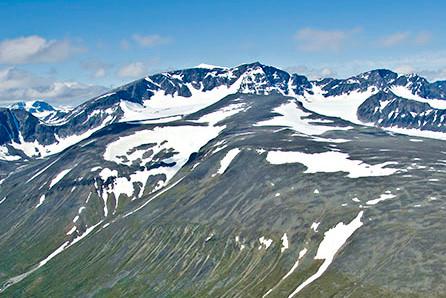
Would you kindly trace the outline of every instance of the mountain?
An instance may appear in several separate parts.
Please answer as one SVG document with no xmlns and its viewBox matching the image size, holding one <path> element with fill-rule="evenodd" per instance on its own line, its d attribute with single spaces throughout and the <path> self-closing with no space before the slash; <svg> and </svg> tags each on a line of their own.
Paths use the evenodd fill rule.
<svg viewBox="0 0 446 298">
<path fill-rule="evenodd" d="M 374 70 L 346 79 L 324 79 L 312 81 L 301 75 L 288 73 L 279 69 L 256 62 L 231 68 L 224 68 L 206 65 L 193 68 L 152 75 L 125 85 L 86 102 L 68 112 L 57 110 L 44 102 L 20 103 L 7 110 L 1 110 L 2 119 L 9 119 L 7 123 L 3 123 L 0 138 L 0 143 L 4 151 L 8 150 L 20 157 L 31 158 L 47 156 L 61 151 L 112 123 L 144 120 L 157 118 L 178 117 L 201 109 L 230 94 L 243 93 L 263 95 L 276 93 L 297 98 L 304 103 L 305 107 L 319 113 L 340 118 L 360 124 L 371 124 L 386 128 L 407 129 L 407 133 L 414 132 L 426 136 L 432 136 L 431 132 L 445 132 L 445 119 L 419 115 L 408 124 L 408 120 L 397 117 L 399 111 L 388 111 L 388 116 L 393 112 L 392 120 L 375 121 L 376 115 L 359 111 L 359 107 L 369 98 L 381 91 L 400 98 L 399 106 L 413 105 L 415 101 L 428 104 L 421 113 L 427 113 L 429 109 L 439 110 L 436 115 L 446 108 L 446 82 L 430 82 L 416 75 L 400 75 L 388 70 Z M 367 106 L 371 110 L 378 107 L 378 101 L 370 100 Z M 25 111 L 41 121 L 37 121 L 29 115 L 24 115 L 20 110 Z M 376 105 L 371 108 L 370 102 Z"/>
<path fill-rule="evenodd" d="M 19 102 L 13 105 L 9 108 L 12 110 L 25 110 L 41 120 L 42 121 L 48 124 L 57 124 L 67 113 L 66 109 L 62 109 L 56 108 L 47 103 L 43 101 L 30 101 L 26 102 Z"/>
<path fill-rule="evenodd" d="M 439 82 L 431 83 L 416 75 L 400 75 L 388 70 L 374 70 L 346 79 L 326 79 L 311 81 L 302 75 L 291 74 L 276 68 L 256 62 L 231 68 L 224 68 L 206 65 L 194 68 L 157 74 L 138 80 L 88 101 L 67 113 L 55 109 L 49 105 L 42 102 L 16 104 L 11 108 L 12 114 L 3 115 L 2 119 L 9 119 L 9 123 L 5 123 L 0 138 L 0 145 L 4 145 L 2 151 L 14 152 L 15 156 L 29 158 L 48 156 L 63 150 L 111 123 L 146 120 L 155 118 L 178 117 L 201 109 L 230 94 L 245 93 L 263 95 L 275 93 L 296 97 L 310 110 L 362 124 L 372 123 L 377 126 L 388 128 L 413 129 L 422 132 L 445 132 L 445 118 L 419 116 L 423 120 L 413 119 L 408 126 L 408 120 L 397 117 L 398 111 L 394 110 L 392 120 L 374 121 L 376 117 L 358 110 L 362 103 L 377 92 L 382 91 L 400 97 L 400 105 L 411 105 L 414 101 L 423 102 L 440 111 L 446 108 L 445 93 L 446 84 Z M 378 107 L 378 102 L 370 100 L 368 106 L 370 110 Z M 30 116 L 13 110 L 25 110 L 40 121 Z M 9 113 L 9 110 L 1 110 L 2 114 Z M 372 108 L 370 102 L 376 104 Z M 431 108 L 426 107 L 424 113 Z"/>
<path fill-rule="evenodd" d="M 131 83 L 84 103 L 66 114 L 58 125 L 50 125 L 23 109 L 1 109 L 0 114 L 0 207 L 0 292 L 6 297 L 117 296 L 162 297 L 442 297 L 446 291 L 444 262 L 445 238 L 444 189 L 446 158 L 443 140 L 415 137 L 388 131 L 398 125 L 420 132 L 444 133 L 428 123 L 442 124 L 441 97 L 429 98 L 417 84 L 401 83 L 403 77 L 390 71 L 377 70 L 344 80 L 326 79 L 314 81 L 254 62 L 230 69 L 206 66 L 154 75 Z M 441 94 L 441 84 L 418 80 L 434 86 L 430 94 Z M 414 98 L 402 97 L 403 86 Z"/>
</svg>

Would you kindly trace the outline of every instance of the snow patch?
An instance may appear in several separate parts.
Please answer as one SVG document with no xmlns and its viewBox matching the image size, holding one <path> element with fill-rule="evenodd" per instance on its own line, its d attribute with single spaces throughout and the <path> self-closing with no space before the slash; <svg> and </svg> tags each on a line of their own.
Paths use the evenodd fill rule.
<svg viewBox="0 0 446 298">
<path fill-rule="evenodd" d="M 318 228 L 320 224 L 320 222 L 313 222 L 310 228 L 315 232 L 318 232 Z"/>
<path fill-rule="evenodd" d="M 379 176 L 389 176 L 399 171 L 400 169 L 384 168 L 389 165 L 396 164 L 396 162 L 389 162 L 373 165 L 368 164 L 360 160 L 355 160 L 349 159 L 349 155 L 345 153 L 331 151 L 320 153 L 315 153 L 311 154 L 299 152 L 285 151 L 269 151 L 266 158 L 269 163 L 274 164 L 300 163 L 307 167 L 306 173 L 329 172 L 346 172 L 348 173 L 347 177 L 352 178 Z"/>
<path fill-rule="evenodd" d="M 356 217 L 349 224 L 345 224 L 342 222 L 339 223 L 334 227 L 324 233 L 324 238 L 320 244 L 316 255 L 314 259 L 319 260 L 324 260 L 323 264 L 319 268 L 317 272 L 306 280 L 301 284 L 288 296 L 289 298 L 293 297 L 301 291 L 305 287 L 313 282 L 317 279 L 327 270 L 329 266 L 332 262 L 336 254 L 355 231 L 363 225 L 361 219 L 364 211 L 360 211 Z"/>
<path fill-rule="evenodd" d="M 425 103 L 429 104 L 432 108 L 439 109 L 446 109 L 446 100 L 436 99 L 427 99 L 420 96 L 416 94 L 413 94 L 412 91 L 405 86 L 392 86 L 390 89 L 394 94 L 398 96 L 403 98 Z"/>
<path fill-rule="evenodd" d="M 49 190 L 50 189 L 65 177 L 72 169 L 73 168 L 69 168 L 62 171 L 57 175 L 56 176 L 51 182 L 49 186 Z"/>
<path fill-rule="evenodd" d="M 393 194 L 388 191 L 385 193 L 380 195 L 380 197 L 376 199 L 370 200 L 365 203 L 368 205 L 375 205 L 380 202 L 383 201 L 394 198 L 397 196 Z"/>
<path fill-rule="evenodd" d="M 36 209 L 42 205 L 45 200 L 45 195 L 42 195 L 39 199 L 39 201 L 37 205 L 35 207 Z"/>
<path fill-rule="evenodd" d="M 315 125 L 318 123 L 326 123 L 320 120 L 315 119 L 311 119 L 305 118 L 311 115 L 311 114 L 303 111 L 298 105 L 295 101 L 290 101 L 274 109 L 273 112 L 281 114 L 278 116 L 274 117 L 271 119 L 267 120 L 256 123 L 254 126 L 277 126 L 288 127 L 292 129 L 297 132 L 302 133 L 306 135 L 320 135 L 326 132 L 336 130 L 348 130 L 352 127 L 341 127 L 333 126 Z"/>
<path fill-rule="evenodd" d="M 239 154 L 241 150 L 238 148 L 234 148 L 227 152 L 226 154 L 220 162 L 220 166 L 217 172 L 211 176 L 221 175 L 225 172 L 231 163 L 234 158 Z"/>
<path fill-rule="evenodd" d="M 282 240 L 282 244 L 281 251 L 282 253 L 287 249 L 289 248 L 289 241 L 286 233 L 284 233 L 281 239 Z"/>
<path fill-rule="evenodd" d="M 266 249 L 268 249 L 271 245 L 273 241 L 272 239 L 268 239 L 263 236 L 259 238 L 260 245 L 258 249 L 262 249 L 262 247 Z"/>
</svg>

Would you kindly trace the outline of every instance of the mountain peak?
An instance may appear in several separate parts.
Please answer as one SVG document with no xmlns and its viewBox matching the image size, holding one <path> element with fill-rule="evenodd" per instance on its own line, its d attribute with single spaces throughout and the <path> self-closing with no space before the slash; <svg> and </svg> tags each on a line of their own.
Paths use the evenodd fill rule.
<svg viewBox="0 0 446 298">
<path fill-rule="evenodd" d="M 393 80 L 397 78 L 398 76 L 398 74 L 390 70 L 386 69 L 373 69 L 375 70 L 368 71 L 360 74 L 359 77 L 366 79 L 375 79 L 379 78 L 387 80 Z"/>
</svg>

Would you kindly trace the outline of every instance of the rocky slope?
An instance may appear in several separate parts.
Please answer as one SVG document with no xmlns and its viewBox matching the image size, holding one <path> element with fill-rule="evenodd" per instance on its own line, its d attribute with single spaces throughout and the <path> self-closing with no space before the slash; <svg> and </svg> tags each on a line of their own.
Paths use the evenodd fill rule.
<svg viewBox="0 0 446 298">
<path fill-rule="evenodd" d="M 177 119 L 111 124 L 66 150 L 43 159 L 32 160 L 10 172 L 0 183 L 0 258 L 5 261 L 0 264 L 1 292 L 7 296 L 64 296 L 219 297 L 377 297 L 412 297 L 441 296 L 445 291 L 444 253 L 445 220 L 443 183 L 446 171 L 446 157 L 443 140 L 417 139 L 351 123 L 338 118 L 324 116 L 306 109 L 296 98 L 279 95 L 236 94 L 227 96 L 210 106 Z"/>
</svg>

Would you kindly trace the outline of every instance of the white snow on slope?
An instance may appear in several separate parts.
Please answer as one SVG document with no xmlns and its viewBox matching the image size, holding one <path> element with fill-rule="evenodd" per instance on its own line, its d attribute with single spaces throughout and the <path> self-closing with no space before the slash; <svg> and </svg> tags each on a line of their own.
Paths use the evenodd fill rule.
<svg viewBox="0 0 446 298">
<path fill-rule="evenodd" d="M 82 234 L 78 236 L 70 242 L 71 241 L 66 241 L 55 250 L 42 260 L 30 270 L 26 272 L 11 278 L 6 281 L 0 289 L 0 294 L 9 287 L 21 281 L 34 272 L 45 265 L 52 259 L 70 247 L 84 238 L 93 231 L 96 227 L 102 223 L 102 220 L 96 224 L 90 227 Z"/>
<path fill-rule="evenodd" d="M 277 284 L 266 292 L 262 297 L 263 298 L 269 295 L 273 290 L 279 286 L 281 282 L 290 276 L 297 268 L 299 264 L 301 259 L 305 256 L 308 250 L 306 249 L 308 248 L 305 248 L 300 251 L 297 259 L 290 270 L 285 274 Z"/>
<path fill-rule="evenodd" d="M 74 233 L 77 229 L 78 228 L 74 225 L 66 234 L 66 235 L 70 235 Z"/>
<path fill-rule="evenodd" d="M 285 151 L 269 151 L 267 155 L 266 160 L 272 164 L 300 163 L 307 167 L 306 173 L 329 172 L 346 172 L 348 173 L 347 177 L 352 178 L 375 176 L 386 176 L 391 175 L 399 171 L 399 169 L 387 168 L 385 167 L 389 165 L 396 164 L 396 162 L 389 162 L 373 165 L 368 164 L 360 160 L 355 160 L 349 159 L 349 155 L 346 153 L 330 151 L 319 153 L 308 153 Z"/>
<path fill-rule="evenodd" d="M 27 182 L 30 182 L 31 181 L 40 175 L 44 172 L 59 160 L 61 158 L 58 158 L 56 159 L 48 165 L 41 170 L 39 171 L 30 178 Z"/>
<path fill-rule="evenodd" d="M 394 198 L 397 196 L 393 194 L 389 191 L 384 192 L 386 193 L 381 194 L 379 198 L 367 201 L 366 204 L 369 205 L 375 205 L 380 202 L 383 201 Z"/>
<path fill-rule="evenodd" d="M 193 96 L 189 97 L 184 97 L 176 95 L 166 95 L 164 90 L 156 91 L 150 99 L 144 101 L 143 105 L 131 104 L 122 101 L 121 108 L 124 112 L 124 115 L 121 121 L 140 120 L 178 115 L 191 114 L 215 103 L 228 95 L 236 93 L 240 86 L 243 76 L 230 86 L 222 85 L 208 91 L 203 91 L 200 89 L 196 89 L 190 84 L 186 84 Z M 151 81 L 147 77 L 146 80 Z"/>
<path fill-rule="evenodd" d="M 45 200 L 45 195 L 42 195 L 39 199 L 39 201 L 37 205 L 35 207 L 36 209 L 42 205 Z"/>
<path fill-rule="evenodd" d="M 113 181 L 104 188 L 101 196 L 104 202 L 104 216 L 107 217 L 108 215 L 108 206 L 107 204 L 109 196 L 113 193 L 115 200 L 114 212 L 118 207 L 120 194 L 124 194 L 128 196 L 128 197 L 132 197 L 134 190 L 133 182 L 125 177 L 118 177 L 118 170 L 111 170 L 107 168 L 103 168 L 99 174 L 99 176 L 104 183 L 111 177 L 114 178 Z"/>
<path fill-rule="evenodd" d="M 314 222 L 310 225 L 312 226 L 310 227 L 314 232 L 318 232 L 318 228 L 320 224 L 320 222 Z"/>
<path fill-rule="evenodd" d="M 311 94 L 307 92 L 302 96 L 296 96 L 296 98 L 302 102 L 305 108 L 320 114 L 328 116 L 337 117 L 349 121 L 353 123 L 375 127 L 374 123 L 365 123 L 360 121 L 357 117 L 357 111 L 360 105 L 368 98 L 379 91 L 375 88 L 371 87 L 367 91 L 363 92 L 353 91 L 348 94 L 344 94 L 337 96 L 330 96 L 324 97 L 324 92 L 319 86 L 313 86 L 312 90 L 314 94 Z M 446 133 L 416 129 L 408 129 L 396 127 L 383 128 L 381 129 L 388 131 L 396 132 L 401 134 L 444 140 L 446 140 Z M 397 95 L 406 98 L 428 103 L 435 108 L 446 109 L 446 100 L 428 99 L 423 98 L 417 95 L 413 95 L 406 87 L 399 87 L 392 87 L 391 91 Z"/>
<path fill-rule="evenodd" d="M 142 165 L 152 160 L 155 154 L 172 149 L 175 155 L 165 162 L 173 162 L 177 160 L 183 160 L 189 158 L 190 154 L 194 152 L 210 140 L 217 136 L 222 128 L 220 127 L 198 126 L 186 125 L 184 126 L 172 126 L 156 127 L 150 130 L 146 130 L 138 131 L 131 135 L 121 137 L 117 140 L 107 145 L 104 155 L 104 160 L 112 161 L 118 164 L 132 165 L 132 163 L 137 162 Z M 149 155 L 143 155 L 150 150 L 144 149 L 138 149 L 139 146 L 147 145 L 149 144 L 154 146 L 149 148 L 155 152 Z"/>
<path fill-rule="evenodd" d="M 282 240 L 282 244 L 281 251 L 282 253 L 287 249 L 289 248 L 289 241 L 286 233 L 284 233 L 281 239 Z"/>
<path fill-rule="evenodd" d="M 336 226 L 324 233 L 324 238 L 319 245 L 317 253 L 314 259 L 319 260 L 324 260 L 323 264 L 319 268 L 317 272 L 306 280 L 301 284 L 288 296 L 289 298 L 293 297 L 301 291 L 305 287 L 313 282 L 317 279 L 327 270 L 329 266 L 332 262 L 336 254 L 355 231 L 363 225 L 361 219 L 364 211 L 360 211 L 356 217 L 350 223 L 346 224 L 342 222 L 338 223 Z"/>
<path fill-rule="evenodd" d="M 222 175 L 227 169 L 231 163 L 234 158 L 239 154 L 241 150 L 238 148 L 234 148 L 227 152 L 226 154 L 220 162 L 220 166 L 217 172 L 211 176 L 216 176 L 217 174 Z"/>
<path fill-rule="evenodd" d="M 273 241 L 272 239 L 268 239 L 263 236 L 259 238 L 260 246 L 258 247 L 259 251 L 263 246 L 263 248 L 268 249 L 271 245 Z"/>
<path fill-rule="evenodd" d="M 350 127 L 341 127 L 331 126 L 317 125 L 326 122 L 321 120 L 304 118 L 312 114 L 305 112 L 301 109 L 299 107 L 295 101 L 291 101 L 278 107 L 273 110 L 276 114 L 277 113 L 281 115 L 268 120 L 262 121 L 253 125 L 256 126 L 281 126 L 288 127 L 294 130 L 299 133 L 302 133 L 306 135 L 320 135 L 328 131 L 337 130 L 347 130 L 352 128 Z"/>
<path fill-rule="evenodd" d="M 21 159 L 21 157 L 16 155 L 10 155 L 7 147 L 2 145 L 1 147 L 0 145 L 0 160 L 13 161 Z"/>
<path fill-rule="evenodd" d="M 116 171 L 106 170 L 106 172 L 102 172 L 102 178 L 108 178 L 109 175 L 116 177 L 112 184 L 101 190 L 105 206 L 110 194 L 113 194 L 116 200 L 115 211 L 118 205 L 118 199 L 121 194 L 125 194 L 129 197 L 138 198 L 142 196 L 147 181 L 150 176 L 162 175 L 161 179 L 158 183 L 150 192 L 154 192 L 167 185 L 170 180 L 184 165 L 188 160 L 191 154 L 198 151 L 204 145 L 217 136 L 224 127 L 183 125 L 184 126 L 172 126 L 156 127 L 152 129 L 138 131 L 130 135 L 121 137 L 117 140 L 107 145 L 104 155 L 104 159 L 118 164 L 143 166 L 151 162 L 164 163 L 158 167 L 149 169 L 137 170 L 131 174 L 124 176 L 120 176 Z M 139 192 L 135 194 L 134 183 L 140 184 L 140 188 Z M 163 158 L 162 155 L 168 153 L 173 156 Z M 108 209 L 104 207 L 104 214 L 108 214 Z M 148 149 L 149 143 L 151 147 Z"/>
<path fill-rule="evenodd" d="M 103 168 L 99 173 L 100 178 L 105 182 L 108 178 L 113 177 L 117 177 L 118 175 L 118 171 L 116 170 L 112 170 L 107 168 Z"/>
<path fill-rule="evenodd" d="M 303 103 L 304 107 L 317 113 L 329 116 L 341 118 L 357 124 L 363 124 L 357 117 L 357 111 L 360 105 L 369 97 L 377 93 L 377 91 L 370 87 L 367 91 L 363 92 L 354 91 L 349 94 L 345 94 L 338 96 L 332 96 L 324 97 L 324 92 L 319 86 L 313 86 L 312 90 L 314 94 L 312 94 L 305 92 L 304 96 L 298 96 L 298 98 Z"/>
<path fill-rule="evenodd" d="M 49 190 L 50 189 L 66 176 L 72 169 L 73 168 L 69 168 L 62 171 L 58 174 L 53 179 L 50 184 L 49 186 Z"/>
<path fill-rule="evenodd" d="M 242 111 L 246 111 L 249 107 L 246 107 L 246 105 L 242 103 L 236 103 L 229 105 L 218 110 L 214 112 L 207 114 L 203 116 L 197 121 L 195 122 L 206 122 L 210 125 L 214 126 L 219 122 Z"/>
<path fill-rule="evenodd" d="M 119 104 L 120 109 L 123 111 L 123 115 L 118 122 L 138 121 L 143 124 L 147 124 L 164 123 L 172 121 L 182 119 L 181 115 L 176 115 L 175 112 L 177 112 L 180 114 L 188 114 L 187 107 L 177 107 L 177 110 L 173 109 L 171 112 L 161 113 L 157 110 L 153 110 L 152 108 L 146 107 L 140 104 L 128 101 L 121 100 Z M 170 99 L 166 99 L 167 102 Z"/>
<path fill-rule="evenodd" d="M 144 101 L 143 105 L 123 100 L 117 105 L 104 111 L 100 110 L 93 111 L 89 116 L 90 117 L 100 113 L 108 114 L 101 125 L 79 135 L 72 135 L 66 138 L 62 138 L 56 135 L 56 143 L 48 145 L 42 145 L 36 141 L 32 142 L 25 142 L 22 136 L 19 142 L 10 144 L 16 149 L 23 151 L 27 156 L 32 157 L 38 156 L 43 157 L 58 153 L 75 144 L 87 138 L 97 131 L 110 124 L 115 121 L 116 108 L 122 110 L 123 115 L 119 120 L 120 122 L 133 121 L 143 121 L 153 123 L 167 122 L 180 119 L 182 115 L 191 114 L 215 103 L 228 95 L 236 93 L 239 89 L 244 76 L 242 75 L 239 79 L 230 86 L 223 85 L 204 92 L 203 88 L 197 89 L 191 84 L 186 84 L 193 96 L 188 97 L 184 97 L 176 95 L 166 95 L 164 90 L 156 91 L 150 99 Z M 6 150 L 0 149 L 0 159 L 19 159 L 18 156 L 11 157 L 1 153 Z M 83 110 L 78 110 L 72 115 L 73 117 L 83 112 Z M 114 94 L 113 92 L 99 97 L 95 100 Z M 228 72 L 227 76 L 233 76 L 232 72 Z M 153 83 L 150 78 L 146 78 L 149 82 Z M 61 122 L 54 125 L 61 125 Z"/>
<path fill-rule="evenodd" d="M 293 265 L 291 269 L 283 276 L 281 280 L 283 280 L 290 276 L 295 270 L 298 266 L 299 262 L 306 254 L 308 250 L 307 249 L 306 247 L 299 252 L 298 258 L 294 264 Z"/>
<path fill-rule="evenodd" d="M 427 99 L 422 97 L 418 95 L 413 94 L 406 86 L 392 86 L 390 89 L 394 94 L 400 97 L 407 99 L 409 99 L 429 104 L 432 108 L 441 109 L 446 109 L 446 100 L 434 99 Z"/>
<path fill-rule="evenodd" d="M 20 150 L 26 155 L 30 157 L 34 157 L 39 156 L 42 158 L 50 155 L 58 153 L 75 144 L 91 136 L 95 132 L 101 129 L 109 124 L 113 122 L 114 118 L 112 116 L 108 116 L 102 123 L 100 126 L 96 127 L 78 135 L 74 134 L 65 138 L 62 138 L 57 135 L 55 136 L 56 142 L 52 144 L 48 145 L 42 145 L 36 140 L 33 142 L 26 142 L 20 133 L 19 138 L 20 142 L 18 143 L 12 142 L 11 146 L 18 150 Z"/>
</svg>

